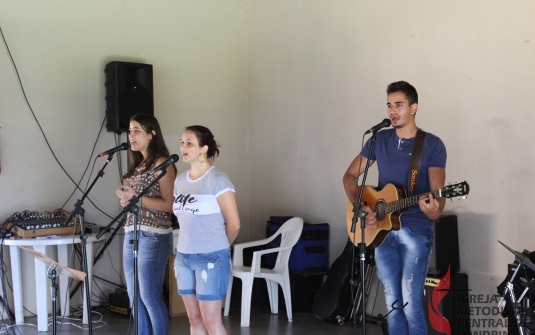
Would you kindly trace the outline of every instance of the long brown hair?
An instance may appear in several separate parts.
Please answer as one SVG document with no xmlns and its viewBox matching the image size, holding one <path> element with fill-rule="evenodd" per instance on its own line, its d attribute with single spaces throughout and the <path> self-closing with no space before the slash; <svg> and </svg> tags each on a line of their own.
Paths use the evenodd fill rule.
<svg viewBox="0 0 535 335">
<path fill-rule="evenodd" d="M 154 116 L 146 114 L 137 114 L 131 117 L 130 121 L 134 121 L 138 122 L 145 132 L 154 134 L 149 142 L 147 150 L 147 156 L 144 160 L 142 153 L 138 151 L 132 151 L 130 147 L 128 150 L 130 163 L 128 170 L 122 177 L 123 179 L 131 177 L 135 172 L 136 168 L 143 164 L 143 169 L 141 172 L 143 173 L 153 168 L 153 166 L 160 157 L 169 158 L 170 156 L 169 151 L 164 141 L 160 127 L 160 126 L 157 120 Z M 173 167 L 176 173 L 177 169 L 173 163 Z"/>
</svg>

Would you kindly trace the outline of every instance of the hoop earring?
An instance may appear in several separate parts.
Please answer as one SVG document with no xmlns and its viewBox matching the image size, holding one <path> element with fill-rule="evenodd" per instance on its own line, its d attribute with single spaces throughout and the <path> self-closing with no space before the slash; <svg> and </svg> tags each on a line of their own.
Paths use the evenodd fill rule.
<svg viewBox="0 0 535 335">
<path fill-rule="evenodd" d="M 205 158 L 201 160 L 201 156 L 202 157 L 205 155 L 201 153 L 198 157 L 198 161 L 201 163 L 204 163 L 206 159 Z"/>
</svg>

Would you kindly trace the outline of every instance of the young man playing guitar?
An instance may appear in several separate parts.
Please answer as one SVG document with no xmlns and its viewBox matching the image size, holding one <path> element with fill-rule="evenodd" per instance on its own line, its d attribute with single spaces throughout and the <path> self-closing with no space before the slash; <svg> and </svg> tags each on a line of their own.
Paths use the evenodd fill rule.
<svg viewBox="0 0 535 335">
<path fill-rule="evenodd" d="M 388 233 L 381 244 L 375 248 L 375 259 L 378 275 L 385 288 L 385 295 L 388 311 L 394 309 L 388 316 L 389 333 L 399 335 L 427 335 L 427 327 L 423 301 L 424 285 L 433 243 L 433 221 L 439 218 L 445 204 L 445 197 L 435 197 L 429 192 L 443 188 L 445 183 L 446 148 L 438 137 L 429 133 L 425 134 L 420 166 L 416 173 L 417 177 L 416 184 L 411 185 L 415 180 L 409 178 L 409 170 L 413 171 L 411 160 L 415 138 L 418 132 L 415 120 L 418 107 L 418 96 L 415 88 L 407 82 L 401 81 L 390 84 L 387 89 L 387 99 L 388 115 L 393 128 L 377 132 L 375 145 L 370 156 L 371 137 L 367 142 L 361 153 L 352 161 L 343 178 L 344 187 L 350 202 L 356 201 L 357 182 L 359 175 L 363 173 L 368 159 L 372 165 L 376 161 L 379 172 L 378 189 L 390 184 L 403 187 L 413 194 L 423 194 L 415 205 L 411 206 L 398 217 L 401 228 Z M 364 203 L 360 209 L 367 213 L 365 221 L 367 229 L 375 227 L 385 217 Z"/>
</svg>

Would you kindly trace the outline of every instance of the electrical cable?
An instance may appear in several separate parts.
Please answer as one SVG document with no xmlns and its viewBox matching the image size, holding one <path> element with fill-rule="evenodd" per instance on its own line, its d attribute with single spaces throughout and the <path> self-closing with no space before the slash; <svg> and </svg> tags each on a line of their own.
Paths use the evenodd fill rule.
<svg viewBox="0 0 535 335">
<path fill-rule="evenodd" d="M 74 194 L 77 190 L 81 190 L 79 186 L 83 179 L 86 173 L 90 163 L 95 151 L 96 145 L 103 129 L 105 123 L 106 117 L 105 117 L 102 122 L 100 127 L 99 132 L 93 146 L 91 153 L 90 158 L 82 175 L 79 182 L 77 183 L 75 188 L 69 197 L 61 207 L 62 209 L 68 203 Z M 81 192 L 84 193 L 88 186 L 90 178 L 94 169 L 95 164 L 98 157 L 96 157 L 94 161 L 92 169 L 87 181 L 84 191 Z M 95 208 L 105 215 L 111 219 L 112 217 L 98 208 L 88 197 L 88 199 Z M 121 160 L 119 159 L 116 161 L 120 162 Z"/>
<path fill-rule="evenodd" d="M 1 35 L 12 63 L 15 70 L 18 81 L 23 95 L 27 105 L 47 145 L 53 157 L 65 174 L 71 181 L 75 185 L 78 190 L 82 191 L 78 185 L 65 169 L 55 154 L 32 108 L 27 97 L 18 69 L 10 51 L 7 41 L 0 26 L 0 35 Z M 92 200 L 88 197 L 89 202 L 99 211 L 110 218 L 112 218 L 111 216 L 102 211 L 99 207 L 94 204 Z M 96 144 L 96 143 L 90 156 L 93 156 Z M 99 132 L 99 137 L 102 130 L 102 126 Z M 97 139 L 98 142 L 98 136 Z"/>
</svg>

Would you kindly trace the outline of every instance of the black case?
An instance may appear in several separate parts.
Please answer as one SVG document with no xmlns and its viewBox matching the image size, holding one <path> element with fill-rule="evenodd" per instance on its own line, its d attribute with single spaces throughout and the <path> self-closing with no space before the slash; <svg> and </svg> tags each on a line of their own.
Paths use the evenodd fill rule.
<svg viewBox="0 0 535 335">
<path fill-rule="evenodd" d="M 351 287 L 350 282 L 353 259 L 353 254 L 358 256 L 359 252 L 349 239 L 342 253 L 333 263 L 328 272 L 326 280 L 317 292 L 312 307 L 313 314 L 321 320 L 342 324 L 349 316 L 351 308 Z"/>
</svg>

